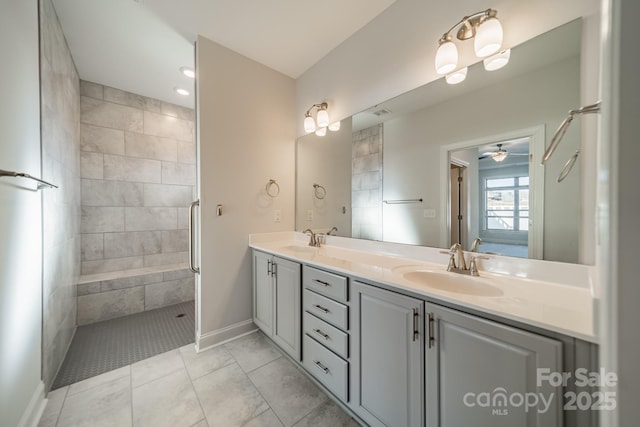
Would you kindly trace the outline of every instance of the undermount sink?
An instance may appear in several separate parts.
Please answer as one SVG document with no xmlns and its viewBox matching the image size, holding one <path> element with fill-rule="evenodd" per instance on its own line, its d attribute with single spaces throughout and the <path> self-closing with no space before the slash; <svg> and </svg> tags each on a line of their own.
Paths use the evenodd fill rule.
<svg viewBox="0 0 640 427">
<path fill-rule="evenodd" d="M 503 291 L 492 285 L 487 283 L 480 278 L 461 275 L 456 275 L 455 273 L 441 272 L 429 270 L 418 270 L 416 271 L 408 271 L 402 274 L 405 279 L 413 283 L 431 288 L 455 293 L 480 296 L 495 297 L 503 295 Z"/>
</svg>

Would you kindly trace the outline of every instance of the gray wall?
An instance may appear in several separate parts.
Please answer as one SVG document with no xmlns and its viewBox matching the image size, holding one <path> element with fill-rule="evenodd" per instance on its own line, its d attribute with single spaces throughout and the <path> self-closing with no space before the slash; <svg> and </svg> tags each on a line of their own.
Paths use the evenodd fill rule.
<svg viewBox="0 0 640 427">
<path fill-rule="evenodd" d="M 82 241 L 82 275 L 92 274 L 185 262 L 187 257 L 188 207 L 194 196 L 196 170 L 193 110 L 93 83 L 82 81 L 80 85 L 81 97 L 81 141 Z"/>
<path fill-rule="evenodd" d="M 43 380 L 48 391 L 62 362 L 75 331 L 76 321 L 76 307 L 75 288 L 80 270 L 80 102 L 78 74 L 51 1 L 40 0 L 41 80 L 41 124 L 43 179 L 56 184 L 59 189 L 43 191 Z"/>
<path fill-rule="evenodd" d="M 44 404 L 44 389 L 41 379 L 41 312 L 42 308 L 41 249 L 41 195 L 32 181 L 16 178 L 0 178 L 0 423 L 4 426 L 35 425 Z M 0 54 L 4 66 L 0 83 L 0 168 L 24 172 L 37 176 L 41 174 L 38 35 L 38 14 L 36 1 L 13 1 L 0 3 Z"/>
<path fill-rule="evenodd" d="M 294 151 L 296 118 L 295 113 L 295 84 L 293 79 L 240 55 L 200 36 L 197 45 L 199 117 L 199 169 L 201 236 L 199 303 L 197 341 L 200 348 L 208 346 L 252 329 L 252 259 L 248 245 L 248 234 L 275 231 L 285 231 L 294 229 L 295 166 Z M 266 195 L 265 186 L 269 179 L 275 179 L 282 188 L 278 197 L 272 198 Z M 274 222 L 274 210 L 281 210 L 281 222 Z M 216 216 L 216 204 L 223 205 L 223 216 Z"/>
<path fill-rule="evenodd" d="M 351 236 L 351 137 L 352 131 L 351 118 L 342 121 L 340 130 L 333 132 L 328 130 L 326 135 L 321 137 L 312 133 L 298 139 L 296 146 L 297 177 L 296 182 L 296 230 L 301 231 L 308 228 L 325 233 L 332 227 L 338 227 L 338 232 L 333 234 L 341 236 Z M 314 182 L 326 188 L 326 195 L 324 199 L 318 199 L 315 195 L 313 186 Z M 311 209 L 313 213 L 313 219 L 309 220 L 308 213 Z M 342 206 L 346 207 L 346 214 L 342 210 Z"/>
</svg>

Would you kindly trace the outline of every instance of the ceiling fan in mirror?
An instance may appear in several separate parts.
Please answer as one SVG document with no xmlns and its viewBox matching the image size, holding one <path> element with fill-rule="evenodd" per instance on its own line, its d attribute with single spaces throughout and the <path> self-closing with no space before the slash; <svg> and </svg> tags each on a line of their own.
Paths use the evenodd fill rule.
<svg viewBox="0 0 640 427">
<path fill-rule="evenodd" d="M 481 160 L 486 158 L 490 158 L 499 163 L 505 160 L 508 155 L 515 156 L 528 156 L 528 153 L 519 153 L 508 151 L 503 148 L 503 143 L 496 144 L 497 150 L 493 151 L 483 152 L 478 159 Z"/>
</svg>

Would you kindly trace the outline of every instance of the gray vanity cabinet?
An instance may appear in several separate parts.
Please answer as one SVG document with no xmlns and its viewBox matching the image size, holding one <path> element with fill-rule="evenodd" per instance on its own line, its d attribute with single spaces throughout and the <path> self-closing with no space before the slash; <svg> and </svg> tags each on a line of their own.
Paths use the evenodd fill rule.
<svg viewBox="0 0 640 427">
<path fill-rule="evenodd" d="M 423 425 L 423 384 L 424 348 L 423 321 L 424 305 L 423 301 L 354 281 L 351 288 L 352 301 L 351 320 L 352 329 L 351 388 L 351 408 L 368 424 L 372 426 L 414 427 Z"/>
<path fill-rule="evenodd" d="M 253 251 L 253 320 L 258 327 L 292 357 L 296 360 L 300 360 L 301 352 L 300 340 L 301 336 L 301 264 L 258 251 Z"/>
<path fill-rule="evenodd" d="M 425 346 L 426 362 L 426 413 L 427 427 L 456 427 L 460 426 L 487 427 L 553 427 L 562 425 L 562 387 L 550 387 L 548 380 L 537 385 L 537 370 L 547 368 L 551 372 L 562 372 L 562 343 L 556 340 L 452 310 L 427 302 L 426 308 L 428 335 Z M 533 403 L 542 397 L 551 404 L 541 403 L 525 411 L 525 402 Z"/>
</svg>

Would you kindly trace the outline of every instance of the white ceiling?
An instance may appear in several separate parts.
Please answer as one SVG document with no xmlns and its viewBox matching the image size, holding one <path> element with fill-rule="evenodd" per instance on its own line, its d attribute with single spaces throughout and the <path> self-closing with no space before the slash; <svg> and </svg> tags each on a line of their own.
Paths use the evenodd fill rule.
<svg viewBox="0 0 640 427">
<path fill-rule="evenodd" d="M 183 97 L 174 93 L 174 87 L 183 87 L 193 92 L 193 82 L 179 73 L 180 66 L 194 66 L 193 42 L 201 35 L 222 45 L 293 78 L 298 77 L 333 49 L 391 5 L 395 0 L 181 0 L 52 0 L 81 78 L 90 81 L 189 107 L 194 105 L 194 96 Z"/>
</svg>

